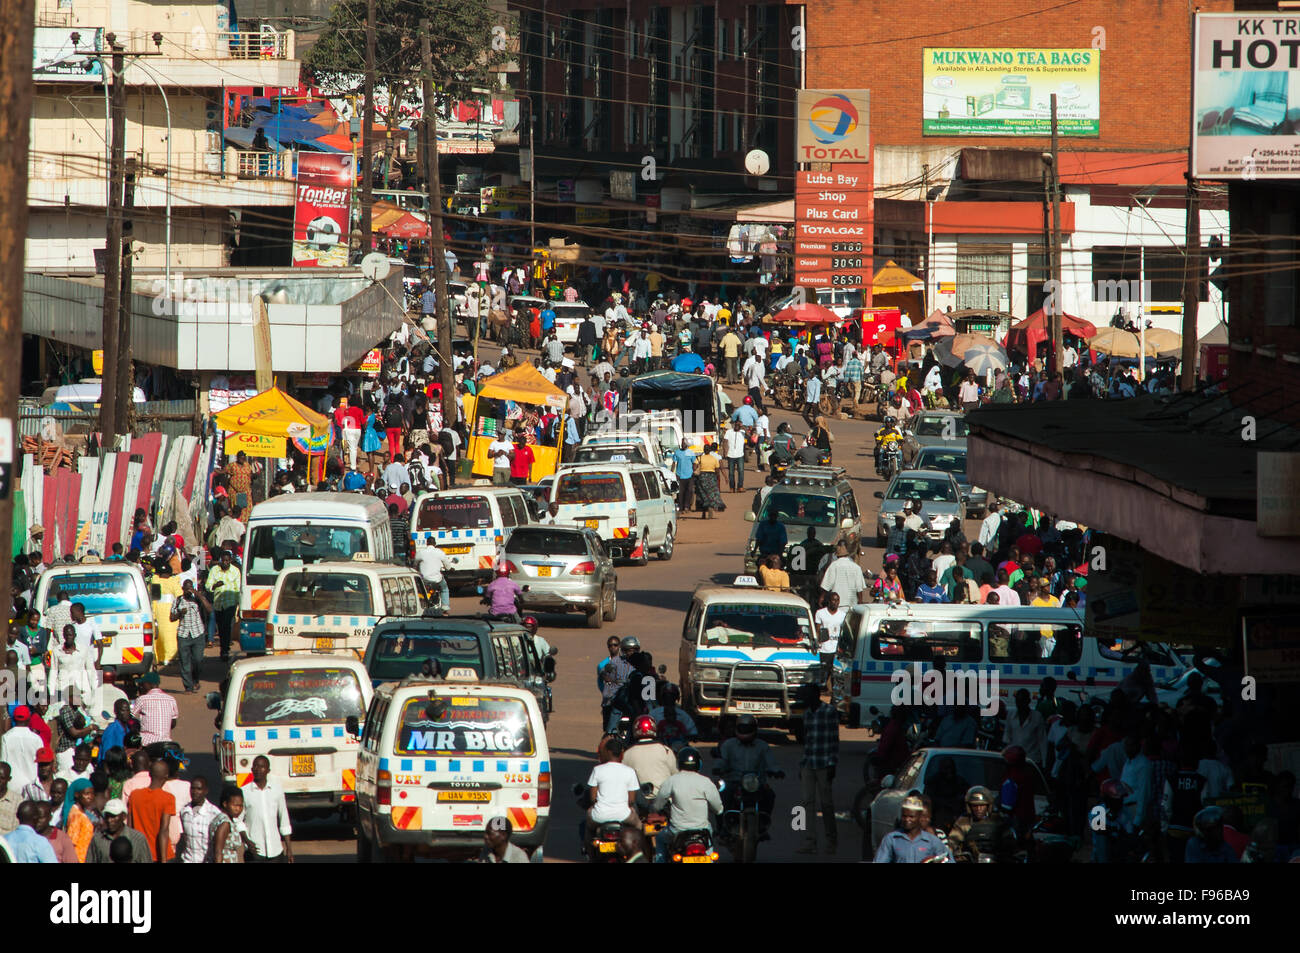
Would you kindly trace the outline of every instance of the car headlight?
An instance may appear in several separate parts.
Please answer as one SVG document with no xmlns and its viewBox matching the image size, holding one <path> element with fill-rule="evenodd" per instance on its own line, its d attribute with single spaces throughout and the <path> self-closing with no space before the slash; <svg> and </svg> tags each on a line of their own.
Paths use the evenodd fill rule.
<svg viewBox="0 0 1300 953">
<path fill-rule="evenodd" d="M 937 526 L 946 526 L 952 522 L 953 517 L 949 515 L 933 515 L 930 519 L 931 524 Z"/>
<path fill-rule="evenodd" d="M 695 677 L 697 681 L 722 681 L 725 677 L 722 669 L 712 668 L 696 668 L 694 671 Z"/>
</svg>

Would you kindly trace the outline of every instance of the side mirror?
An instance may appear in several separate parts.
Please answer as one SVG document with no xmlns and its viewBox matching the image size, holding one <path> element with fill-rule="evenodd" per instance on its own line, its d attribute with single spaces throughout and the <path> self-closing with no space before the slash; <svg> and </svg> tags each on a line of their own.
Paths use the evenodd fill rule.
<svg viewBox="0 0 1300 953">
<path fill-rule="evenodd" d="M 752 510 L 744 512 L 744 520 L 747 522 L 755 522 L 757 518 L 756 514 Z"/>
<path fill-rule="evenodd" d="M 884 777 L 881 783 L 881 789 L 886 790 L 891 788 L 894 786 L 895 776 L 891 774 Z"/>
<path fill-rule="evenodd" d="M 351 735 L 358 738 L 360 734 L 360 726 L 358 717 L 354 715 L 347 717 L 345 721 L 345 730 Z"/>
<path fill-rule="evenodd" d="M 208 692 L 205 697 L 206 707 L 210 710 L 219 711 L 221 704 L 221 695 L 217 692 Z"/>
</svg>

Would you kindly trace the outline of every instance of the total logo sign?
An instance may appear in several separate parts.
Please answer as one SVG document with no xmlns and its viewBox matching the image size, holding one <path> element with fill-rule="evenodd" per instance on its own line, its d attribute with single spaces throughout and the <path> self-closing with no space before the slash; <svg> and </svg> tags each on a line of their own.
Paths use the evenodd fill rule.
<svg viewBox="0 0 1300 953">
<path fill-rule="evenodd" d="M 815 90 L 803 89 L 798 93 L 797 162 L 870 162 L 869 90 Z"/>
</svg>

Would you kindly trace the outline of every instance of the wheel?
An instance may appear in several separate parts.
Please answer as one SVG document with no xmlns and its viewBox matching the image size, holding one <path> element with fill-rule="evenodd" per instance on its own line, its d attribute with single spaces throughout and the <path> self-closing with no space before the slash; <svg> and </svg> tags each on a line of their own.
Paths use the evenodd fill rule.
<svg viewBox="0 0 1300 953">
<path fill-rule="evenodd" d="M 675 542 L 674 533 L 674 529 L 670 524 L 664 539 L 656 553 L 658 560 L 667 561 L 672 558 Z"/>
<path fill-rule="evenodd" d="M 629 560 L 633 565 L 644 566 L 648 564 L 649 554 L 648 542 L 643 541 L 641 545 L 641 557 Z"/>
<path fill-rule="evenodd" d="M 758 841 L 758 825 L 756 820 L 752 821 L 747 820 L 742 815 L 742 829 L 740 839 L 740 853 L 739 862 L 747 864 L 755 863 Z"/>
<path fill-rule="evenodd" d="M 602 628 L 604 619 L 603 607 L 599 607 L 586 615 L 586 627 L 592 629 L 598 629 Z"/>
<path fill-rule="evenodd" d="M 617 590 L 615 588 L 611 590 L 608 602 L 608 608 L 603 611 L 604 620 L 612 622 L 616 619 L 618 607 Z"/>
</svg>

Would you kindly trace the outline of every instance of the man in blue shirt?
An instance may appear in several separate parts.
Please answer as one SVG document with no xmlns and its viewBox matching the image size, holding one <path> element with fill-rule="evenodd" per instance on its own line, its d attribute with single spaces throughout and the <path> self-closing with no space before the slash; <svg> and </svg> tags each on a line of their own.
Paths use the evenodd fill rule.
<svg viewBox="0 0 1300 953">
<path fill-rule="evenodd" d="M 99 751 L 98 761 L 102 763 L 108 750 L 114 747 L 126 748 L 125 740 L 127 735 L 132 729 L 132 717 L 130 701 L 124 698 L 119 698 L 114 705 L 115 720 L 106 727 L 102 735 Z"/>
<path fill-rule="evenodd" d="M 421 309 L 422 315 L 429 317 L 436 316 L 436 295 L 432 286 L 426 284 L 425 289 L 421 297 Z"/>
<path fill-rule="evenodd" d="M 922 603 L 944 603 L 949 601 L 945 589 L 937 584 L 937 573 L 932 569 L 927 572 L 924 582 L 917 587 L 917 593 Z"/>
<path fill-rule="evenodd" d="M 548 304 L 540 313 L 541 328 L 544 336 L 555 326 L 556 315 L 552 307 Z"/>
<path fill-rule="evenodd" d="M 49 840 L 34 829 L 37 818 L 37 805 L 35 801 L 27 800 L 19 804 L 16 812 L 19 826 L 3 838 L 15 863 L 58 863 L 58 859 Z"/>
<path fill-rule="evenodd" d="M 673 459 L 675 467 L 675 472 L 679 482 L 678 512 L 680 516 L 690 511 L 693 501 L 693 479 L 696 456 L 688 447 L 687 442 L 683 439 L 678 450 L 673 451 Z"/>
<path fill-rule="evenodd" d="M 951 860 L 950 850 L 937 836 L 922 829 L 921 820 L 926 805 L 918 796 L 912 795 L 904 799 L 901 808 L 901 830 L 892 831 L 883 838 L 874 859 L 874 863 L 916 863 L 947 862 Z"/>
<path fill-rule="evenodd" d="M 747 396 L 744 403 L 739 407 L 733 413 L 730 419 L 734 423 L 738 422 L 742 427 L 752 427 L 758 424 L 759 414 L 753 405 L 752 398 Z"/>
<path fill-rule="evenodd" d="M 783 555 L 788 541 L 786 528 L 778 519 L 778 508 L 774 505 L 768 512 L 768 518 L 757 526 L 755 539 L 761 558 L 770 555 Z"/>
<path fill-rule="evenodd" d="M 564 461 L 568 462 L 572 457 L 574 449 L 582 440 L 576 420 L 571 410 L 566 414 L 564 436 Z"/>
</svg>

